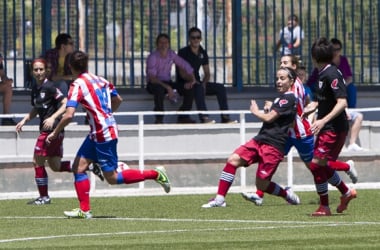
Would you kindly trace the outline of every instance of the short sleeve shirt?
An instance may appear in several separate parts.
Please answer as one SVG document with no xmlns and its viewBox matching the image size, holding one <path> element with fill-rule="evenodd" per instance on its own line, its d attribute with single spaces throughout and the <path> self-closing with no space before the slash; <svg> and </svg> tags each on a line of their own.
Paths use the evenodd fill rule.
<svg viewBox="0 0 380 250">
<path fill-rule="evenodd" d="M 293 92 L 287 92 L 283 94 L 280 94 L 274 101 L 272 105 L 271 109 L 276 111 L 280 116 L 274 121 L 270 123 L 264 122 L 258 134 L 253 138 L 257 141 L 271 145 L 277 148 L 282 152 L 284 152 L 285 143 L 289 135 L 288 132 L 290 127 L 293 123 L 295 119 L 296 113 L 296 108 L 297 100 Z"/>
<path fill-rule="evenodd" d="M 49 132 L 53 130 L 48 130 L 43 128 L 43 122 L 48 118 L 52 116 L 60 107 L 61 101 L 65 98 L 61 91 L 57 88 L 53 82 L 47 80 L 41 85 L 35 84 L 32 89 L 31 96 L 31 103 L 34 108 L 36 108 L 40 119 L 39 127 L 40 131 L 45 131 Z M 62 117 L 58 117 L 54 122 L 53 129 L 54 129 L 59 122 Z"/>
<path fill-rule="evenodd" d="M 315 87 L 315 97 L 318 101 L 318 118 L 316 119 L 321 119 L 331 112 L 336 104 L 338 98 L 347 98 L 345 82 L 342 75 L 335 65 L 329 64 L 322 69 L 319 73 L 319 80 Z M 336 132 L 341 132 L 348 131 L 348 123 L 345 111 L 343 111 L 337 116 L 326 124 L 322 130 L 333 130 Z"/>
<path fill-rule="evenodd" d="M 192 67 L 194 71 L 195 79 L 199 82 L 201 81 L 199 71 L 201 67 L 201 66 L 208 65 L 209 63 L 209 57 L 206 51 L 201 46 L 199 49 L 199 53 L 197 54 L 193 53 L 190 46 L 186 46 L 178 51 L 178 55 L 188 62 Z M 181 78 L 179 74 L 177 74 L 177 81 L 180 82 L 185 82 L 185 80 Z"/>
</svg>

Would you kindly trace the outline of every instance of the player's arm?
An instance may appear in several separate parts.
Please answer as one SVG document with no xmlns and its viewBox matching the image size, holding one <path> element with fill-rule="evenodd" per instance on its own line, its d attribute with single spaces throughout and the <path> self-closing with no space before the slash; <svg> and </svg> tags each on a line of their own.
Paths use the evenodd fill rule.
<svg viewBox="0 0 380 250">
<path fill-rule="evenodd" d="M 37 116 L 38 112 L 36 108 L 34 106 L 31 111 L 18 123 L 17 122 L 16 128 L 16 132 L 18 132 L 22 131 L 22 128 L 26 123 L 27 122 L 31 120 Z"/>
<path fill-rule="evenodd" d="M 121 104 L 123 100 L 121 96 L 118 94 L 116 95 L 111 97 L 111 106 L 112 112 L 118 111 L 117 110 Z"/>
<path fill-rule="evenodd" d="M 74 116 L 76 109 L 76 107 L 67 107 L 62 119 L 61 120 L 58 124 L 56 128 L 50 133 L 46 139 L 46 142 L 49 143 L 58 136 L 58 135 L 72 120 Z"/>
<path fill-rule="evenodd" d="M 258 107 L 258 106 L 255 100 L 251 100 L 251 105 L 250 110 L 252 114 L 262 121 L 268 123 L 270 123 L 274 121 L 280 116 L 279 113 L 274 110 L 269 111 L 271 112 L 265 113 L 261 112 Z"/>
<path fill-rule="evenodd" d="M 323 120 L 325 124 L 333 119 L 341 113 L 344 112 L 347 107 L 347 99 L 345 98 L 337 98 L 337 102 L 332 111 L 329 113 L 324 117 L 321 119 Z"/>
</svg>

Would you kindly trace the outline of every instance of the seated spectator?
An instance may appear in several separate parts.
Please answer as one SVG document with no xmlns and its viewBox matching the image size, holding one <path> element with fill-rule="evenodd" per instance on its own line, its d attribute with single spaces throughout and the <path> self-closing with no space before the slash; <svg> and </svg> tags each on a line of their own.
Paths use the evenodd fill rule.
<svg viewBox="0 0 380 250">
<path fill-rule="evenodd" d="M 359 137 L 359 133 L 362 125 L 363 118 L 363 114 L 359 112 L 350 110 L 351 109 L 347 109 L 346 111 L 347 117 L 350 123 L 349 139 L 347 149 L 347 151 L 351 152 L 364 151 L 365 149 L 358 145 L 357 142 Z"/>
<path fill-rule="evenodd" d="M 3 114 L 9 114 L 12 100 L 13 92 L 12 86 L 13 84 L 13 80 L 7 77 L 7 76 L 6 72 L 4 68 L 3 59 L 2 55 L 0 55 L 0 80 L 1 78 L 0 85 L 0 90 L 3 94 Z M 16 122 L 11 118 L 2 118 L 2 125 L 5 126 L 11 126 L 16 125 Z"/>
<path fill-rule="evenodd" d="M 62 92 L 67 97 L 68 90 L 70 83 L 75 79 L 71 72 L 69 64 L 69 54 L 74 51 L 74 43 L 71 36 L 65 33 L 61 33 L 56 37 L 55 42 L 55 48 L 49 49 L 45 53 L 42 57 L 47 61 L 48 67 L 48 79 L 56 84 L 56 85 Z"/>
<path fill-rule="evenodd" d="M 202 35 L 201 31 L 198 27 L 193 27 L 188 31 L 189 45 L 179 50 L 178 55 L 190 63 L 194 71 L 196 82 L 196 84 L 191 85 L 187 83 L 185 79 L 182 78 L 180 74 L 177 74 L 177 80 L 181 85 L 185 92 L 190 92 L 189 94 L 185 94 L 180 110 L 187 111 L 192 109 L 193 98 L 194 99 L 198 110 L 203 111 L 207 110 L 205 99 L 205 95 L 216 95 L 220 110 L 228 110 L 228 106 L 226 90 L 223 84 L 212 82 L 210 82 L 210 75 L 209 58 L 207 53 L 201 45 Z M 180 115 L 178 118 L 178 123 L 194 123 L 195 121 L 191 119 L 189 115 Z M 221 114 L 221 123 L 236 123 L 236 120 L 231 120 L 228 114 Z M 215 123 L 215 121 L 209 119 L 208 115 L 203 114 L 199 114 L 199 118 L 202 123 Z M 199 72 L 201 65 L 204 73 L 203 79 L 201 79 Z"/>
<path fill-rule="evenodd" d="M 180 57 L 172 50 L 170 48 L 170 40 L 168 34 L 160 33 L 156 39 L 156 50 L 151 53 L 148 57 L 146 66 L 147 84 L 147 91 L 154 96 L 154 111 L 164 111 L 164 101 L 166 94 L 171 100 L 177 95 L 175 89 L 181 94 L 184 94 L 179 88 L 178 83 L 171 80 L 171 70 L 174 63 L 177 66 L 183 78 L 187 80 L 187 84 L 194 85 L 196 81 L 193 74 L 193 70 L 190 64 Z M 164 116 L 162 115 L 156 115 L 155 124 L 162 124 Z"/>
</svg>

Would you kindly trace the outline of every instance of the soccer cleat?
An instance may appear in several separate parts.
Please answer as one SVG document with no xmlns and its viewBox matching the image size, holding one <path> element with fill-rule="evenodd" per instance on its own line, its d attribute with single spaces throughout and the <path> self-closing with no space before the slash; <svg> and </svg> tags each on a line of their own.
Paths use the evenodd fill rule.
<svg viewBox="0 0 380 250">
<path fill-rule="evenodd" d="M 97 176 L 98 176 L 101 181 L 104 181 L 104 177 L 102 172 L 101 167 L 99 163 L 93 162 L 92 165 L 93 166 L 92 169 L 89 169 Z"/>
<path fill-rule="evenodd" d="M 202 208 L 206 208 L 221 207 L 226 207 L 226 203 L 224 200 L 222 203 L 218 203 L 214 197 L 213 199 L 212 199 L 207 203 L 202 205 Z"/>
<path fill-rule="evenodd" d="M 248 201 L 252 202 L 257 206 L 261 206 L 263 202 L 263 198 L 261 197 L 255 193 L 241 193 L 242 197 Z"/>
<path fill-rule="evenodd" d="M 289 204 L 294 205 L 298 205 L 300 204 L 300 200 L 298 196 L 298 195 L 295 194 L 290 188 L 286 188 L 287 193 L 287 197 L 286 200 Z"/>
<path fill-rule="evenodd" d="M 43 197 L 39 197 L 36 199 L 32 200 L 26 203 L 29 205 L 46 205 L 51 203 L 51 200 L 49 196 L 45 196 Z"/>
<path fill-rule="evenodd" d="M 320 205 L 320 206 L 316 211 L 311 214 L 311 216 L 331 216 L 331 212 L 329 207 L 327 206 Z"/>
<path fill-rule="evenodd" d="M 171 185 L 168 176 L 167 176 L 165 168 L 163 166 L 159 166 L 154 169 L 157 171 L 158 175 L 156 182 L 160 184 L 163 188 L 166 193 L 169 193 L 171 188 Z"/>
<path fill-rule="evenodd" d="M 357 197 L 357 193 L 355 189 L 351 189 L 349 194 L 348 195 L 344 195 L 340 197 L 341 202 L 337 208 L 337 213 L 342 213 L 345 209 L 346 211 L 349 202 L 353 199 Z"/>
<path fill-rule="evenodd" d="M 91 219 L 93 217 L 91 211 L 89 211 L 85 212 L 78 208 L 77 208 L 70 211 L 64 211 L 64 215 L 68 217 L 68 218 L 72 218 L 87 219 Z"/>
<path fill-rule="evenodd" d="M 349 160 L 346 162 L 350 167 L 348 171 L 346 171 L 346 173 L 350 178 L 354 184 L 357 183 L 358 179 L 358 175 L 355 167 L 354 161 L 350 160 Z"/>
</svg>

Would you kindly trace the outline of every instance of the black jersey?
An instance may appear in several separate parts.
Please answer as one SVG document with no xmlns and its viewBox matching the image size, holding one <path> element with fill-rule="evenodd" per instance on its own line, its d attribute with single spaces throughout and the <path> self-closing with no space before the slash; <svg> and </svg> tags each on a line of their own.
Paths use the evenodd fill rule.
<svg viewBox="0 0 380 250">
<path fill-rule="evenodd" d="M 274 146 L 282 152 L 284 152 L 284 149 L 286 141 L 289 136 L 289 127 L 292 126 L 295 120 L 296 112 L 297 100 L 293 92 L 285 92 L 287 93 L 280 94 L 274 101 L 271 107 L 271 110 L 275 110 L 280 116 L 274 121 L 270 123 L 264 122 L 258 134 L 254 138 L 255 140 Z"/>
<path fill-rule="evenodd" d="M 190 46 L 185 46 L 187 47 L 182 48 L 178 51 L 178 55 L 188 62 L 192 67 L 193 68 L 195 77 L 198 82 L 200 82 L 200 76 L 199 71 L 201 66 L 210 64 L 209 63 L 209 58 L 207 53 L 200 45 L 198 54 L 194 54 Z M 177 81 L 180 82 L 185 82 L 185 80 L 181 78 L 179 74 L 177 74 Z"/>
<path fill-rule="evenodd" d="M 40 131 L 48 131 L 43 128 L 43 121 L 48 118 L 56 112 L 59 108 L 61 104 L 62 99 L 64 99 L 64 96 L 61 91 L 57 88 L 53 82 L 47 80 L 46 79 L 42 85 L 34 85 L 32 89 L 31 96 L 31 103 L 37 110 L 40 120 Z M 54 121 L 53 130 L 60 120 L 61 116 Z"/>
<path fill-rule="evenodd" d="M 319 79 L 318 83 L 315 87 L 316 93 L 316 98 L 318 101 L 318 114 L 317 119 L 321 119 L 331 112 L 336 104 L 338 98 L 347 98 L 346 87 L 342 74 L 335 65 L 329 64 L 322 69 L 319 73 Z M 345 111 L 342 111 L 339 115 L 327 123 L 325 125 L 321 130 L 323 131 L 328 130 L 334 130 L 335 132 L 339 132 L 348 131 L 349 127 Z"/>
</svg>

